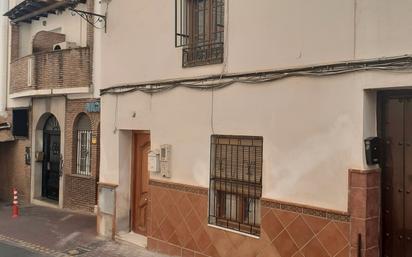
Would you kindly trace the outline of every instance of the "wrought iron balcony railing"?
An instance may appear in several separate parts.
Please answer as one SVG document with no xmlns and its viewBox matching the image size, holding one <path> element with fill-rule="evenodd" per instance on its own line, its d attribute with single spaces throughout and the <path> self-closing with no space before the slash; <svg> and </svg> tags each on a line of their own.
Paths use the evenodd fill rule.
<svg viewBox="0 0 412 257">
<path fill-rule="evenodd" d="M 213 43 L 209 44 L 205 44 L 192 46 L 188 46 L 188 47 L 183 49 L 182 63 L 183 67 L 190 67 L 203 65 L 214 64 L 222 63 L 224 56 L 224 43 Z"/>
</svg>

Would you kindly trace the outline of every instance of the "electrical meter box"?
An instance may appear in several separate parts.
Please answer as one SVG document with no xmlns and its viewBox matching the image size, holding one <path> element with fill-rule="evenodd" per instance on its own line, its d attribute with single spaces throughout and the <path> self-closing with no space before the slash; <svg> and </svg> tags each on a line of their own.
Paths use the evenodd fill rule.
<svg viewBox="0 0 412 257">
<path fill-rule="evenodd" d="M 368 165 L 370 165 L 379 164 L 380 160 L 380 148 L 381 140 L 377 137 L 370 137 L 364 140 L 365 146 L 365 151 L 366 161 Z"/>
<path fill-rule="evenodd" d="M 148 154 L 148 168 L 149 172 L 157 173 L 160 172 L 159 155 L 156 151 L 150 151 Z"/>
<path fill-rule="evenodd" d="M 161 145 L 160 148 L 160 172 L 162 177 L 170 178 L 171 176 L 170 168 L 171 166 L 171 145 Z"/>
</svg>

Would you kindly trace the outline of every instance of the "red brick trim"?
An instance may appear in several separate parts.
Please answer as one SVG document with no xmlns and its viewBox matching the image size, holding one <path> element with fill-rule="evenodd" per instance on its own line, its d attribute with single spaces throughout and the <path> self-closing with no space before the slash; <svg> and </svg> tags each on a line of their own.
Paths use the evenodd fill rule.
<svg viewBox="0 0 412 257">
<path fill-rule="evenodd" d="M 359 250 L 358 237 L 360 234 L 362 242 L 361 249 L 362 256 L 378 256 L 380 248 L 379 244 L 380 232 L 381 198 L 381 173 L 380 169 L 365 170 L 349 169 L 349 210 L 351 217 L 351 241 L 350 239 L 352 256 L 355 256 Z"/>
</svg>

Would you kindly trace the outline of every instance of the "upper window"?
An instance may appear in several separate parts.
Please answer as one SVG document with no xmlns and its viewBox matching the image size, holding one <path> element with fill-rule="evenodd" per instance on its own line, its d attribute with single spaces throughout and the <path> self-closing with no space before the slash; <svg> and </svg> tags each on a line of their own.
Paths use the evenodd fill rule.
<svg viewBox="0 0 412 257">
<path fill-rule="evenodd" d="M 262 194 L 262 163 L 263 141 L 263 137 L 237 136 L 213 135 L 211 139 L 211 156 L 210 179 L 209 208 L 209 223 L 218 226 L 254 235 L 260 235 L 260 225 L 261 221 L 260 208 L 260 201 Z"/>
<path fill-rule="evenodd" d="M 91 124 L 90 120 L 86 114 L 80 114 L 77 120 L 75 132 L 75 136 L 77 144 L 76 153 L 76 165 L 77 163 L 76 170 L 76 174 L 86 176 L 91 176 L 91 168 L 90 170 L 91 162 L 91 139 L 92 133 L 91 128 Z"/>
<path fill-rule="evenodd" d="M 224 0 L 176 0 L 175 20 L 176 36 L 175 43 L 176 47 L 184 46 L 183 50 L 182 67 L 188 67 L 203 65 L 221 63 L 223 62 L 224 50 L 223 44 L 224 42 Z"/>
</svg>

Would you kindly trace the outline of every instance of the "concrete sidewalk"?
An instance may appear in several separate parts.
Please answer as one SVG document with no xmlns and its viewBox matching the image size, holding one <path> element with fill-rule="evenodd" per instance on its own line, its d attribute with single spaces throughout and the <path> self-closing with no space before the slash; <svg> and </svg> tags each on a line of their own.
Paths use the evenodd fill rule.
<svg viewBox="0 0 412 257">
<path fill-rule="evenodd" d="M 20 216 L 15 219 L 11 218 L 11 206 L 0 205 L 0 242 L 10 243 L 43 254 L 50 256 L 69 256 L 92 257 L 96 256 L 115 257 L 164 257 L 164 255 L 155 254 L 137 246 L 125 243 L 119 243 L 97 237 L 96 230 L 96 217 L 91 215 L 51 208 L 36 206 L 28 206 L 20 208 Z"/>
</svg>

